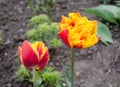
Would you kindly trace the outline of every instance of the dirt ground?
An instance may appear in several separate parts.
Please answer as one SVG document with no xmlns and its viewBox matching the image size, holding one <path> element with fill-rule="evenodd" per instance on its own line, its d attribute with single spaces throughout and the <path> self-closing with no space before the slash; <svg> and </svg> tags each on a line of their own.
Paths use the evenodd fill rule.
<svg viewBox="0 0 120 87">
<path fill-rule="evenodd" d="M 75 49 L 75 87 L 111 87 L 111 85 L 116 85 L 116 87 L 120 87 L 120 29 L 115 25 L 107 23 L 106 23 L 109 27 L 112 33 L 114 39 L 114 43 L 106 47 L 103 43 L 99 42 L 98 44 L 93 47 L 86 49 Z M 19 44 L 21 44 L 22 41 L 26 39 L 24 33 L 28 30 L 27 25 L 28 21 L 32 16 L 30 8 L 27 5 L 27 0 L 2 0 L 2 3 L 0 3 L 0 31 L 2 31 L 2 35 L 4 39 L 4 43 L 3 44 L 0 48 L 0 87 L 32 87 L 32 85 L 27 82 L 23 81 L 23 82 L 17 80 L 17 76 L 16 78 L 15 73 L 16 72 L 20 64 L 21 64 L 20 61 L 16 55 L 17 53 L 17 48 Z M 76 0 L 76 2 L 72 3 L 66 0 L 59 0 L 56 4 L 55 3 L 51 9 L 53 20 L 54 21 L 60 21 L 61 19 L 61 15 L 67 15 L 68 12 L 74 12 L 79 11 L 82 15 L 86 16 L 90 19 L 100 19 L 92 15 L 85 13 L 83 9 L 87 7 L 89 7 L 96 6 L 100 4 L 98 0 Z M 60 65 L 64 64 L 69 70 L 71 65 L 70 62 L 71 49 L 64 45 L 56 49 L 55 53 L 52 57 L 48 65 L 55 66 L 57 70 L 62 71 L 62 66 Z"/>
</svg>

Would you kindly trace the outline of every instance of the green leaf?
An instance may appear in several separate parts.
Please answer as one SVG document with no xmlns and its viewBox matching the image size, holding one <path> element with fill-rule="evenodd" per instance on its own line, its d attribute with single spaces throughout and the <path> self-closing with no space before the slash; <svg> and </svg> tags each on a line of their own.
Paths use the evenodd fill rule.
<svg viewBox="0 0 120 87">
<path fill-rule="evenodd" d="M 37 16 L 33 16 L 29 21 L 29 25 L 32 27 L 36 28 L 39 24 L 48 23 L 49 23 L 49 17 L 47 15 L 43 14 Z"/>
<path fill-rule="evenodd" d="M 61 80 L 58 80 L 57 86 L 60 87 L 64 87 L 64 86 Z"/>
<path fill-rule="evenodd" d="M 18 76 L 20 77 L 17 79 L 21 80 L 25 80 L 31 82 L 31 75 L 29 70 L 25 67 L 23 67 L 25 66 L 21 64 L 17 72 L 16 73 L 17 77 Z"/>
<path fill-rule="evenodd" d="M 108 45 L 109 43 L 113 43 L 113 40 L 112 35 L 108 27 L 102 23 L 100 22 L 98 22 L 98 29 L 97 27 L 98 31 L 98 36 L 101 36 L 101 40 L 104 44 Z"/>
<path fill-rule="evenodd" d="M 37 16 L 33 16 L 30 21 L 29 24 L 30 26 L 31 24 L 32 29 L 28 30 L 25 35 L 26 35 L 27 39 L 29 39 L 30 42 L 39 41 L 40 40 L 44 42 L 48 47 L 49 48 L 56 48 L 60 46 L 61 45 L 60 41 L 58 37 L 59 27 L 57 22 L 54 22 L 48 23 L 45 15 L 41 15 Z"/>
<path fill-rule="evenodd" d="M 91 13 L 95 15 L 104 19 L 105 20 L 115 24 L 118 24 L 117 20 L 118 18 L 118 12 L 120 12 L 120 8 L 116 6 L 110 5 L 99 5 L 101 6 L 93 7 L 85 9 L 86 12 Z"/>
<path fill-rule="evenodd" d="M 64 71 L 66 80 L 67 85 L 69 86 L 67 87 L 71 87 L 71 79 L 70 75 L 65 67 L 63 66 Z"/>
<path fill-rule="evenodd" d="M 38 87 L 42 84 L 43 78 L 42 80 L 41 76 L 39 72 L 36 72 L 36 87 Z"/>
</svg>

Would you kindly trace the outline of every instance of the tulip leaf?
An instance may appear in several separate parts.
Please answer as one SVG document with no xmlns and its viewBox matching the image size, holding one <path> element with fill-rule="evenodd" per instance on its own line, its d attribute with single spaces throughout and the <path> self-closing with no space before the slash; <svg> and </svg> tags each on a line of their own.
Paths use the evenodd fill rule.
<svg viewBox="0 0 120 87">
<path fill-rule="evenodd" d="M 109 43 L 113 43 L 114 42 L 112 36 L 112 35 L 108 27 L 102 23 L 100 22 L 98 22 L 98 27 L 97 28 L 98 32 L 98 36 L 101 36 L 101 40 L 104 44 L 108 45 Z"/>
<path fill-rule="evenodd" d="M 64 86 L 61 80 L 58 80 L 58 85 L 57 83 L 58 87 L 64 87 Z"/>
<path fill-rule="evenodd" d="M 42 83 L 43 79 L 41 77 L 39 72 L 36 72 L 36 87 L 39 87 Z"/>
<path fill-rule="evenodd" d="M 65 78 L 66 78 L 66 82 L 68 86 L 69 87 L 71 87 L 71 78 L 69 73 L 65 67 L 66 66 L 63 66 L 64 70 Z"/>
<path fill-rule="evenodd" d="M 88 8 L 84 10 L 87 12 L 93 14 L 104 19 L 105 20 L 115 24 L 118 24 L 118 21 L 117 21 L 119 18 L 118 12 L 120 12 L 120 8 L 116 6 L 110 5 L 100 5 L 100 6 Z"/>
</svg>

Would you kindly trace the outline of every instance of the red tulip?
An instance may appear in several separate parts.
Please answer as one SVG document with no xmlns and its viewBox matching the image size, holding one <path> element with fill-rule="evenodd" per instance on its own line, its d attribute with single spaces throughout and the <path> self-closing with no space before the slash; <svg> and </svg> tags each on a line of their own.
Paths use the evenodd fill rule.
<svg viewBox="0 0 120 87">
<path fill-rule="evenodd" d="M 22 43 L 22 47 L 19 46 L 18 49 L 18 53 L 20 57 L 20 59 L 24 66 L 28 68 L 29 69 L 33 69 L 31 68 L 36 67 L 36 70 L 40 70 L 44 68 L 47 64 L 49 60 L 49 54 L 48 49 L 44 44 L 44 43 L 40 41 L 38 42 L 36 42 L 32 44 L 30 43 L 26 40 Z"/>
</svg>

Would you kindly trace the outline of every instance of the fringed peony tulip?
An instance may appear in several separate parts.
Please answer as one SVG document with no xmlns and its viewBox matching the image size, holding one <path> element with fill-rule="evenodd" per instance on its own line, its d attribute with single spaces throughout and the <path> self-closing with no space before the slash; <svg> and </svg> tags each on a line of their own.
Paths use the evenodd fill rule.
<svg viewBox="0 0 120 87">
<path fill-rule="evenodd" d="M 44 44 L 44 43 L 40 41 L 38 42 L 36 42 L 32 44 L 30 43 L 26 40 L 26 42 L 25 40 L 22 44 L 22 47 L 19 46 L 18 49 L 18 53 L 20 57 L 20 59 L 24 66 L 28 68 L 28 69 L 32 69 L 34 67 L 37 69 L 35 70 L 40 70 L 44 68 L 47 64 L 49 60 L 49 54 L 48 49 Z"/>
<path fill-rule="evenodd" d="M 62 20 L 59 24 L 60 30 L 58 34 L 62 41 L 67 45 L 72 48 L 87 48 L 94 45 L 95 44 L 99 41 L 99 37 L 95 36 L 97 35 L 97 21 L 90 21 L 86 18 L 88 17 L 82 17 L 79 12 L 75 12 L 77 13 L 71 13 L 67 14 L 70 16 L 68 18 L 64 16 L 62 16 Z"/>
</svg>

